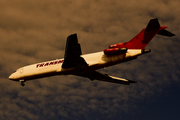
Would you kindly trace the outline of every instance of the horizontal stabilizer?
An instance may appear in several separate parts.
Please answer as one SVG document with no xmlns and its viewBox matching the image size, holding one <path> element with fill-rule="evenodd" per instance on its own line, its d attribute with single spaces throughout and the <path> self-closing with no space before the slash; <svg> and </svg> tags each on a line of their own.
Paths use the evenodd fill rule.
<svg viewBox="0 0 180 120">
<path fill-rule="evenodd" d="M 162 30 L 160 30 L 157 34 L 170 37 L 171 37 L 176 35 L 164 29 Z"/>
</svg>

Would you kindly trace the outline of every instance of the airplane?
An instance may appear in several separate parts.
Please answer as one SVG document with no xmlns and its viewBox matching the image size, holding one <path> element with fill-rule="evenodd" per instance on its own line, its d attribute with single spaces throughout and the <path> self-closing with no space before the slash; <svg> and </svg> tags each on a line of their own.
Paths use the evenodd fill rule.
<svg viewBox="0 0 180 120">
<path fill-rule="evenodd" d="M 136 59 L 138 56 L 151 52 L 151 50 L 149 49 L 145 49 L 146 46 L 156 34 L 162 35 L 170 37 L 174 36 L 176 35 L 172 33 L 166 30 L 165 31 L 166 26 L 160 26 L 159 22 L 157 18 L 152 18 L 149 22 L 146 28 L 142 29 L 143 30 L 132 39 L 128 42 L 121 43 L 109 45 L 109 48 L 103 51 L 87 54 L 82 55 L 81 48 L 80 44 L 78 43 L 77 34 L 72 34 L 67 37 L 67 39 L 64 57 L 63 59 L 58 59 L 50 61 L 38 63 L 22 67 L 18 69 L 13 73 L 9 76 L 9 79 L 15 81 L 19 81 L 22 86 L 24 86 L 26 81 L 47 77 L 58 75 L 74 75 L 88 78 L 93 81 L 93 80 L 97 80 L 115 83 L 123 84 L 128 85 L 132 83 L 137 83 L 136 81 L 128 80 L 129 79 L 120 78 L 108 75 L 109 74 L 103 74 L 95 70 L 102 68 L 108 67 L 114 65 Z"/>
</svg>

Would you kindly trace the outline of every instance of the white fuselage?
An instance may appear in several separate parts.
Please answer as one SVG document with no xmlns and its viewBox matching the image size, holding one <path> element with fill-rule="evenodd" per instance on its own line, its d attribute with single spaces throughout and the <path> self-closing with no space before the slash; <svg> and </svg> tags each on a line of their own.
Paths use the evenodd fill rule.
<svg viewBox="0 0 180 120">
<path fill-rule="evenodd" d="M 89 66 L 85 67 L 83 71 L 79 71 L 75 68 L 63 68 L 61 67 L 63 63 L 64 59 L 58 59 L 50 61 L 34 64 L 30 65 L 20 68 L 13 73 L 9 76 L 9 79 L 16 81 L 23 80 L 30 80 L 40 78 L 57 75 L 58 75 L 79 74 L 83 72 L 84 73 L 96 70 L 97 69 L 110 66 L 119 63 L 131 60 L 142 54 L 143 54 L 141 49 L 130 49 L 125 53 L 114 55 L 105 55 L 103 51 L 89 54 L 81 55 L 87 63 L 88 65 Z"/>
</svg>

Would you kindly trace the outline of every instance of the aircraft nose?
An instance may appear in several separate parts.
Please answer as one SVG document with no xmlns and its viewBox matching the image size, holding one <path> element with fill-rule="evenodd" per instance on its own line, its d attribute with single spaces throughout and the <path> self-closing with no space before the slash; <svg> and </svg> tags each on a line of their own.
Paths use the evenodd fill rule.
<svg viewBox="0 0 180 120">
<path fill-rule="evenodd" d="M 14 74 L 11 74 L 9 77 L 10 80 L 14 80 Z"/>
</svg>

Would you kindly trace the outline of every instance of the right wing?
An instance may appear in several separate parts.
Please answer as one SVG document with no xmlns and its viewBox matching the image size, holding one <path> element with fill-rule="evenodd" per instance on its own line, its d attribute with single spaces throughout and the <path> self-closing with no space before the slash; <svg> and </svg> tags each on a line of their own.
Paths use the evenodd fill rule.
<svg viewBox="0 0 180 120">
<path fill-rule="evenodd" d="M 85 60 L 83 60 L 85 59 L 81 57 L 82 54 L 80 44 L 78 43 L 77 34 L 73 34 L 69 36 L 68 36 L 66 44 L 65 54 L 64 57 L 64 61 L 62 65 L 62 68 L 70 68 L 80 66 L 86 66 L 87 64 Z"/>
<path fill-rule="evenodd" d="M 86 77 L 92 80 L 97 80 L 109 82 L 121 84 L 129 85 L 131 83 L 138 83 L 135 81 L 125 79 L 112 76 L 106 74 L 102 74 L 102 73 L 95 71 L 93 71 L 88 73 L 82 74 L 76 74 L 77 76 Z"/>
</svg>

